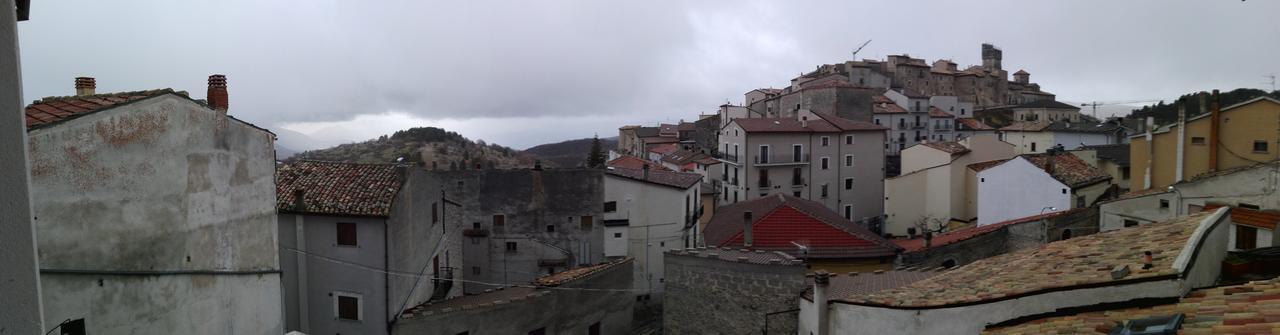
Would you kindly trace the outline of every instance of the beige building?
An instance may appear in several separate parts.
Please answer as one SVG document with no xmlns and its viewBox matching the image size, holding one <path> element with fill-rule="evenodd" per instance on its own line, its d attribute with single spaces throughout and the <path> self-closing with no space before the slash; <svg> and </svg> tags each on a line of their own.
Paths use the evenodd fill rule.
<svg viewBox="0 0 1280 335">
<path fill-rule="evenodd" d="M 723 128 L 719 139 L 721 166 L 721 204 L 730 204 L 774 194 L 786 194 L 820 202 L 849 220 L 857 222 L 876 222 L 883 212 L 882 206 L 884 167 L 883 145 L 885 128 L 870 123 L 853 121 L 829 115 L 802 110 L 797 118 L 753 118 L 732 120 Z"/>
<path fill-rule="evenodd" d="M 969 181 L 976 176 L 967 169 L 968 165 L 979 162 L 1010 158 L 1015 155 L 1013 145 L 999 140 L 993 135 L 981 135 L 954 142 L 928 142 L 913 146 L 902 151 L 902 174 L 885 180 L 885 233 L 896 235 L 910 235 L 909 230 L 922 223 L 930 225 L 930 229 L 936 229 L 940 226 L 963 226 L 971 223 L 976 216 L 976 183 Z"/>
<path fill-rule="evenodd" d="M 1011 108 L 1013 115 L 1013 119 L 1017 121 L 1058 121 L 1081 122 L 1079 107 L 1053 100 L 1037 100 L 1018 105 Z"/>
<path fill-rule="evenodd" d="M 1270 161 L 1280 156 L 1280 150 L 1275 149 L 1280 137 L 1280 100 L 1264 97 L 1260 97 L 1225 108 L 1216 113 L 1210 107 L 1210 112 L 1187 120 L 1184 128 L 1176 123 L 1155 129 L 1148 133 L 1130 137 L 1130 151 L 1131 171 L 1135 174 L 1133 189 L 1162 188 L 1204 173 Z"/>
<path fill-rule="evenodd" d="M 1112 183 L 1116 185 L 1119 193 L 1127 192 L 1130 188 L 1131 171 L 1130 168 L 1129 153 L 1130 149 L 1128 144 L 1112 144 L 1108 145 L 1083 146 L 1069 152 L 1112 177 Z"/>
<path fill-rule="evenodd" d="M 1001 139 L 1015 145 L 1019 154 L 1031 154 L 1042 153 L 1059 144 L 1066 150 L 1073 150 L 1083 146 L 1118 144 L 1123 138 L 1123 128 L 1113 124 L 1064 121 L 1041 121 L 1018 121 L 1000 129 Z"/>
</svg>

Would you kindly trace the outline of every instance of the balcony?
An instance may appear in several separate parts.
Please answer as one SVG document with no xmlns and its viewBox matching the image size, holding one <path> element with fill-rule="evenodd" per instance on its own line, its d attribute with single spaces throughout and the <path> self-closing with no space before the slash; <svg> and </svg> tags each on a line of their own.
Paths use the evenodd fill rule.
<svg viewBox="0 0 1280 335">
<path fill-rule="evenodd" d="M 463 229 L 463 235 L 469 237 L 485 237 L 489 235 L 489 231 L 486 229 Z"/>
<path fill-rule="evenodd" d="M 766 189 L 771 187 L 772 185 L 770 180 L 766 179 L 762 180 L 757 181 L 757 187 L 759 188 Z"/>
<path fill-rule="evenodd" d="M 791 155 L 755 156 L 754 163 L 757 166 L 775 166 L 798 165 L 806 165 L 810 163 L 810 154 L 805 153 L 798 157 Z"/>
<path fill-rule="evenodd" d="M 925 123 L 912 123 L 910 124 L 912 129 L 923 129 L 927 128 L 927 124 Z"/>
<path fill-rule="evenodd" d="M 896 129 L 900 130 L 904 130 L 908 129 L 908 128 L 907 124 L 903 123 L 899 123 Z"/>
<path fill-rule="evenodd" d="M 791 182 L 791 186 L 794 188 L 801 188 L 805 186 L 805 180 L 802 178 L 792 178 Z"/>
<path fill-rule="evenodd" d="M 739 160 L 737 155 L 726 153 L 720 153 L 718 152 L 713 154 L 713 157 L 724 162 L 735 164 L 739 164 Z"/>
<path fill-rule="evenodd" d="M 951 124 L 935 124 L 933 128 L 935 130 L 951 130 L 952 128 Z"/>
</svg>

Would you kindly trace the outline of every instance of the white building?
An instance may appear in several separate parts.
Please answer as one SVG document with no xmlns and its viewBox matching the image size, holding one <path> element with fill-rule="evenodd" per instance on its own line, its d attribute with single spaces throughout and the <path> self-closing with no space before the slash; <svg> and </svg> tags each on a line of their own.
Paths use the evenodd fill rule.
<svg viewBox="0 0 1280 335">
<path fill-rule="evenodd" d="M 1017 146 L 1018 154 L 1041 153 L 1056 145 L 1061 145 L 1067 150 L 1074 150 L 1083 146 L 1090 146 L 1116 144 L 1121 143 L 1124 137 L 1123 128 L 1113 124 L 1064 121 L 1045 121 L 1028 121 L 1016 122 L 1000 129 L 1001 139 Z"/>
<path fill-rule="evenodd" d="M 693 247 L 698 239 L 696 226 L 700 205 L 700 183 L 702 178 L 699 174 L 641 169 L 609 168 L 605 176 L 605 190 L 604 217 L 606 226 L 604 239 L 606 257 L 630 256 L 635 258 L 633 287 L 639 295 L 660 299 L 664 272 L 662 257 L 664 251 Z"/>
<path fill-rule="evenodd" d="M 1050 211 L 1089 207 L 1105 194 L 1110 185 L 1110 176 L 1073 155 L 1066 153 L 1054 154 L 1023 155 L 1004 161 L 976 163 L 969 166 L 977 173 L 977 226 L 1035 215 Z"/>
<path fill-rule="evenodd" d="M 964 139 L 958 142 L 927 142 L 908 148 L 902 152 L 902 174 L 885 180 L 885 228 L 883 233 L 898 235 L 911 235 L 909 231 L 918 224 L 927 222 L 932 230 L 940 225 L 949 226 L 953 224 L 968 225 L 977 216 L 976 207 L 977 202 L 974 176 L 967 168 L 969 164 L 1014 157 L 1013 145 L 1000 141 L 993 135 L 983 135 Z"/>
</svg>

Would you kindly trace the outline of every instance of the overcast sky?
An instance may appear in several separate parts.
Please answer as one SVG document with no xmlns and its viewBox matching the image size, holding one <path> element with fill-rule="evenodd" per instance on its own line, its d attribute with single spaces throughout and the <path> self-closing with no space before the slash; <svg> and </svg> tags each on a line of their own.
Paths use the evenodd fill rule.
<svg viewBox="0 0 1280 335">
<path fill-rule="evenodd" d="M 142 1 L 59 0 L 33 1 L 30 21 L 19 23 L 25 97 L 29 100 L 73 93 L 74 76 L 97 77 L 98 93 L 171 87 L 204 98 L 207 74 L 227 74 L 231 114 L 289 136 L 308 135 L 311 143 L 294 146 L 320 146 L 370 138 L 413 126 L 439 126 L 470 137 L 522 149 L 536 144 L 593 136 L 615 136 L 619 125 L 691 120 L 727 101 L 739 103 L 744 92 L 757 87 L 785 87 L 789 79 L 820 64 L 848 60 L 852 49 L 868 39 L 875 39 L 857 56 L 878 59 L 903 52 L 928 61 L 946 57 L 964 66 L 980 63 L 980 44 L 988 41 L 1003 49 L 1006 70 L 1026 69 L 1040 86 L 1065 101 L 1169 99 L 1190 91 L 1244 87 L 1271 88 L 1265 75 L 1280 74 L 1280 1 L 940 1 L 830 2 L 808 1 L 446 1 L 250 1 L 246 0 Z"/>
</svg>

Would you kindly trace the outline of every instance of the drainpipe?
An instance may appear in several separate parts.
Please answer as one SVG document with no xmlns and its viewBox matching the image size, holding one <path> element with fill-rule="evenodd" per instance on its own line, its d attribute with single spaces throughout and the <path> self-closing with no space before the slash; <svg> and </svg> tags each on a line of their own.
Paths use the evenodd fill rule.
<svg viewBox="0 0 1280 335">
<path fill-rule="evenodd" d="M 1156 156 L 1155 144 L 1151 140 L 1151 128 L 1156 128 L 1156 118 L 1152 118 L 1152 116 L 1147 116 L 1147 162 L 1146 171 L 1143 171 L 1142 176 L 1142 189 L 1147 189 L 1151 188 L 1151 166 L 1152 156 Z"/>
<path fill-rule="evenodd" d="M 1209 154 L 1210 152 L 1209 172 L 1217 171 L 1219 162 L 1218 153 L 1220 114 L 1220 103 L 1219 90 L 1216 89 L 1212 91 L 1212 98 L 1210 110 L 1211 116 L 1210 134 L 1208 140 L 1210 148 Z"/>
<path fill-rule="evenodd" d="M 1174 183 L 1182 181 L 1184 177 L 1185 143 L 1186 126 L 1185 117 L 1185 99 L 1180 98 L 1178 102 L 1177 114 L 1177 124 L 1178 130 L 1176 148 L 1175 176 Z"/>
<path fill-rule="evenodd" d="M 817 314 L 816 335 L 829 335 L 829 294 L 828 290 L 830 278 L 828 272 L 824 270 L 818 270 L 814 276 L 814 290 L 813 299 L 815 310 Z"/>
<path fill-rule="evenodd" d="M 299 331 L 306 333 L 310 333 L 309 320 L 308 291 L 307 260 L 307 254 L 304 213 L 306 209 L 305 190 L 299 189 L 294 191 L 294 202 L 293 206 L 295 211 L 294 218 L 296 247 L 299 251 L 295 253 L 297 264 L 297 284 L 298 292 L 297 299 L 299 314 Z"/>
</svg>

